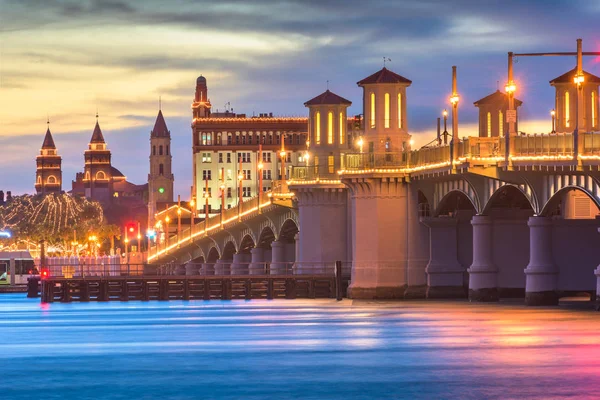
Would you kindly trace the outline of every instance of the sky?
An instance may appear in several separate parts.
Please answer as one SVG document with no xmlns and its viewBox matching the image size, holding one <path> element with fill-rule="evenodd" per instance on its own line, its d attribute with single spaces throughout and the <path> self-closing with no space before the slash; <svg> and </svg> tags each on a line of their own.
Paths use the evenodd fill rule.
<svg viewBox="0 0 600 400">
<path fill-rule="evenodd" d="M 192 177 L 190 111 L 197 76 L 206 76 L 213 110 L 224 109 L 228 102 L 236 112 L 251 113 L 272 112 L 277 115 L 307 116 L 303 103 L 328 88 L 353 102 L 348 115 L 362 114 L 362 93 L 356 82 L 383 67 L 383 57 L 391 59 L 386 67 L 414 81 L 407 92 L 408 126 L 418 145 L 433 140 L 436 119 L 448 105 L 452 65 L 458 66 L 460 136 L 476 135 L 477 112 L 472 103 L 506 84 L 507 52 L 576 51 L 576 38 L 582 38 L 584 51 L 600 51 L 600 31 L 596 29 L 600 11 L 600 2 L 588 0 L 415 0 L 224 0 L 214 1 L 170 0 L 0 0 L 0 190 L 21 194 L 34 192 L 35 159 L 43 140 L 48 118 L 58 151 L 63 159 L 63 189 L 70 190 L 70 182 L 83 167 L 83 153 L 91 136 L 97 114 L 115 165 L 134 183 L 145 183 L 148 175 L 149 134 L 157 114 L 159 98 L 171 134 L 175 191 L 188 198 Z M 547 82 L 576 66 L 574 57 L 519 58 L 515 63 L 516 97 L 523 101 L 518 129 L 532 133 L 550 130 L 549 110 L 553 107 L 554 92 Z M 584 58 L 584 70 L 600 76 L 600 68 L 595 57 Z"/>
</svg>

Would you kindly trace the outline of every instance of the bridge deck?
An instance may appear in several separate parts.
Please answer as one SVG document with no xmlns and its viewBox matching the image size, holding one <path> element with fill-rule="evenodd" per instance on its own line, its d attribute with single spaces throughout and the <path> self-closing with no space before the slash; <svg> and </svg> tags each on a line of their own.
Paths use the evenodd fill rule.
<svg viewBox="0 0 600 400">
<path fill-rule="evenodd" d="M 138 300 L 142 301 L 157 300 L 205 300 L 258 299 L 333 298 L 341 299 L 346 292 L 348 282 L 339 275 L 328 274 L 326 275 L 234 275 L 212 276 L 131 276 L 127 277 L 119 276 L 76 278 L 53 277 L 42 280 L 41 300 L 45 303 L 59 302 L 118 301 Z"/>
</svg>

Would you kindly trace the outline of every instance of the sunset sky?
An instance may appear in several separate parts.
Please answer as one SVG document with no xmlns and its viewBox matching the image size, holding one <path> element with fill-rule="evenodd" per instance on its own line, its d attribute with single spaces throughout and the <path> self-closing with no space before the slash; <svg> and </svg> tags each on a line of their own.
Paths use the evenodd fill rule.
<svg viewBox="0 0 600 400">
<path fill-rule="evenodd" d="M 414 81 L 408 92 L 409 131 L 417 135 L 417 144 L 431 140 L 436 118 L 447 105 L 452 65 L 458 65 L 461 135 L 475 134 L 476 110 L 471 103 L 505 85 L 507 52 L 574 51 L 577 37 L 583 38 L 584 51 L 600 51 L 600 2 L 584 0 L 546 1 L 397 0 L 341 1 L 313 0 L 127 1 L 111 0 L 0 0 L 0 190 L 22 193 L 34 192 L 35 158 L 43 140 L 48 115 L 59 154 L 63 157 L 63 189 L 70 190 L 70 182 L 83 167 L 83 152 L 92 134 L 96 110 L 115 165 L 134 183 L 145 183 L 148 174 L 149 134 L 157 114 L 159 96 L 173 139 L 175 191 L 187 197 L 191 183 L 191 105 L 196 77 L 201 74 L 207 78 L 213 109 L 223 109 L 228 101 L 236 112 L 254 113 L 269 112 L 279 115 L 307 115 L 302 103 L 325 90 L 327 79 L 331 90 L 353 102 L 350 115 L 362 113 L 361 91 L 356 82 L 381 68 L 383 56 L 391 58 L 388 68 Z M 520 129 L 531 132 L 550 129 L 549 111 L 553 106 L 553 91 L 547 82 L 575 66 L 575 58 L 520 58 L 514 67 L 518 85 L 517 97 L 524 101 L 520 115 Z M 600 76 L 600 66 L 595 58 L 584 58 L 584 69 Z"/>
</svg>

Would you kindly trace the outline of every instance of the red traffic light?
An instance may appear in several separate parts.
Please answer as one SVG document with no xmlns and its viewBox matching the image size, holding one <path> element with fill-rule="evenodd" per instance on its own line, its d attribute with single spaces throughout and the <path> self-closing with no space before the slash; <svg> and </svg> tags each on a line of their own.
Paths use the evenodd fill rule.
<svg viewBox="0 0 600 400">
<path fill-rule="evenodd" d="M 42 270 L 41 273 L 42 278 L 47 278 L 49 276 L 49 272 L 46 270 Z"/>
<path fill-rule="evenodd" d="M 129 228 L 129 232 L 133 233 L 135 229 L 134 227 L 130 226 Z"/>
</svg>

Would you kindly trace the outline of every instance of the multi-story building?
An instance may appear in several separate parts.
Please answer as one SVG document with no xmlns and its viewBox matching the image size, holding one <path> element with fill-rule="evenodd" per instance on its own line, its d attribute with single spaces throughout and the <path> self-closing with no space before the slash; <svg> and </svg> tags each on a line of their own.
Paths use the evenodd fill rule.
<svg viewBox="0 0 600 400">
<path fill-rule="evenodd" d="M 277 117 L 270 113 L 249 117 L 231 112 L 212 113 L 205 77 L 200 76 L 197 81 L 195 98 L 192 105 L 193 115 L 192 123 L 193 147 L 193 176 L 192 195 L 195 200 L 196 208 L 200 214 L 204 212 L 205 202 L 204 194 L 208 191 L 208 201 L 211 215 L 220 212 L 222 200 L 226 209 L 238 205 L 240 191 L 243 200 L 257 195 L 258 190 L 266 191 L 272 188 L 275 181 L 281 179 L 282 173 L 281 168 L 284 164 L 285 174 L 289 179 L 292 166 L 306 165 L 308 117 Z M 282 140 L 285 154 L 283 161 L 281 156 Z M 262 176 L 262 188 L 259 188 L 259 172 Z M 259 160 L 262 154 L 262 169 L 259 169 Z M 241 192 L 239 183 L 241 179 Z"/>
</svg>

